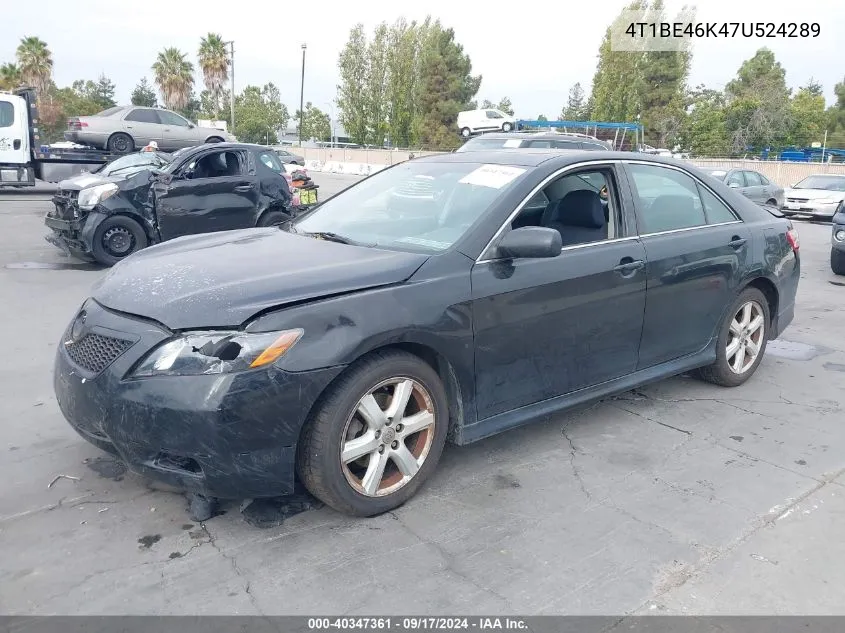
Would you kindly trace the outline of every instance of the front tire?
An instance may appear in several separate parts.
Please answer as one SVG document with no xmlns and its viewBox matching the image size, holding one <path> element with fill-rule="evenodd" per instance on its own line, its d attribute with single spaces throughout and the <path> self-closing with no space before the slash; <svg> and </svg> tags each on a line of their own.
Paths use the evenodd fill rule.
<svg viewBox="0 0 845 633">
<path fill-rule="evenodd" d="M 257 226 L 260 227 L 268 227 L 278 225 L 290 219 L 290 216 L 280 211 L 266 211 L 259 219 Z"/>
<path fill-rule="evenodd" d="M 92 254 L 96 261 L 107 266 L 112 266 L 126 257 L 148 245 L 148 240 L 143 228 L 133 219 L 123 216 L 113 216 L 104 220 L 96 229 L 94 233 L 92 248 Z"/>
<path fill-rule="evenodd" d="M 712 365 L 698 369 L 696 373 L 702 380 L 726 387 L 735 387 L 744 383 L 754 374 L 764 355 L 771 321 L 767 299 L 759 289 L 749 287 L 742 292 L 732 304 L 723 321 L 717 342 L 717 359 Z"/>
<path fill-rule="evenodd" d="M 512 124 L 508 122 L 507 122 L 503 124 L 502 129 L 503 132 L 510 132 L 513 128 Z"/>
<path fill-rule="evenodd" d="M 107 149 L 112 152 L 122 154 L 133 152 L 135 146 L 133 138 L 127 134 L 123 133 L 115 133 L 107 140 Z"/>
<path fill-rule="evenodd" d="M 837 250 L 832 248 L 830 258 L 830 264 L 832 272 L 837 275 L 845 275 L 845 251 L 841 250 Z"/>
<path fill-rule="evenodd" d="M 359 359 L 341 375 L 317 405 L 305 427 L 298 447 L 297 468 L 301 481 L 314 496 L 338 511 L 357 516 L 374 516 L 396 508 L 412 497 L 435 469 L 444 447 L 448 429 L 449 415 L 445 389 L 433 368 L 416 356 L 402 351 L 379 351 Z"/>
<path fill-rule="evenodd" d="M 471 135 L 471 130 L 467 127 L 463 127 L 465 128 L 462 128 L 460 133 L 463 138 L 469 138 Z"/>
<path fill-rule="evenodd" d="M 215 136 L 213 136 L 206 139 L 206 143 L 219 143 L 224 142 L 222 138 Z"/>
</svg>

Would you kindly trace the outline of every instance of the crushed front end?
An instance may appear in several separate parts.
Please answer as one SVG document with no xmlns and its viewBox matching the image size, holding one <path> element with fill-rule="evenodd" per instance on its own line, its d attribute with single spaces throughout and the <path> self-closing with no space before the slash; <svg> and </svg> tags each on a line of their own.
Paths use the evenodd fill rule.
<svg viewBox="0 0 845 633">
<path fill-rule="evenodd" d="M 48 242 L 56 246 L 69 255 L 91 260 L 91 234 L 94 228 L 87 225 L 88 212 L 80 209 L 79 204 L 79 190 L 66 190 L 60 189 L 52 199 L 54 208 L 47 212 L 44 219 L 44 223 L 51 231 L 44 237 Z"/>
</svg>

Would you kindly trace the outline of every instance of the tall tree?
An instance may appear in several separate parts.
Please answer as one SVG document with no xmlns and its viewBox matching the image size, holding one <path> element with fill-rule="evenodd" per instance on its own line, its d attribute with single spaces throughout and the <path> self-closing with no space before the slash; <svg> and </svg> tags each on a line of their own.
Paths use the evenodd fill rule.
<svg viewBox="0 0 845 633">
<path fill-rule="evenodd" d="M 338 87 L 338 103 L 340 111 L 339 119 L 349 135 L 352 142 L 361 144 L 366 143 L 369 133 L 369 100 L 367 92 L 368 65 L 367 54 L 368 47 L 363 25 L 359 24 L 351 29 L 349 38 L 339 56 L 340 83 Z"/>
<path fill-rule="evenodd" d="M 415 58 L 418 50 L 418 28 L 416 22 L 407 23 L 404 18 L 400 18 L 391 26 L 388 37 L 387 58 L 387 112 L 389 136 L 393 146 L 407 147 L 411 144 L 413 122 L 416 112 L 414 99 L 417 76 L 414 71 Z"/>
<path fill-rule="evenodd" d="M 6 90 L 10 91 L 19 87 L 22 82 L 22 74 L 20 69 L 15 63 L 4 63 L 0 68 L 0 90 Z"/>
<path fill-rule="evenodd" d="M 792 112 L 790 106 L 790 91 L 785 82 L 785 71 L 772 52 L 766 48 L 760 48 L 751 59 L 744 61 L 740 67 L 735 78 L 726 85 L 725 92 L 728 100 L 727 117 L 727 127 L 733 138 L 733 143 L 735 151 L 744 151 L 750 147 L 759 148 L 781 145 L 786 141 L 792 124 Z"/>
<path fill-rule="evenodd" d="M 159 52 L 156 61 L 152 67 L 155 77 L 155 82 L 161 93 L 165 106 L 178 111 L 188 105 L 194 82 L 193 73 L 194 69 L 193 64 L 186 59 L 186 54 L 176 48 L 172 47 Z"/>
<path fill-rule="evenodd" d="M 828 120 L 825 110 L 825 102 L 821 85 L 811 79 L 806 86 L 800 87 L 790 103 L 792 127 L 789 137 L 790 144 L 805 148 L 814 142 L 822 142 L 827 128 Z"/>
<path fill-rule="evenodd" d="M 834 92 L 836 96 L 836 102 L 830 106 L 826 112 L 827 116 L 827 125 L 832 133 L 828 139 L 830 146 L 837 147 L 845 147 L 845 77 L 842 82 L 835 83 Z"/>
<path fill-rule="evenodd" d="M 725 95 L 720 91 L 706 88 L 702 84 L 689 92 L 687 113 L 681 128 L 679 142 L 694 155 L 701 156 L 725 156 L 731 152 L 731 143 L 726 126 Z"/>
<path fill-rule="evenodd" d="M 198 53 L 199 65 L 202 71 L 205 88 L 209 91 L 214 109 L 212 113 L 215 119 L 219 118 L 221 99 L 229 73 L 230 60 L 226 49 L 226 45 L 221 35 L 216 33 L 208 33 L 206 37 L 202 38 Z"/>
<path fill-rule="evenodd" d="M 647 50 L 643 53 L 638 80 L 638 99 L 641 110 L 641 120 L 644 126 L 647 140 L 659 147 L 670 147 L 674 145 L 680 132 L 685 113 L 685 102 L 686 82 L 689 72 L 691 58 L 688 38 L 678 41 L 678 50 L 665 51 L 661 50 Z M 646 23 L 694 23 L 694 13 L 686 8 L 672 20 L 667 19 L 662 0 L 656 0 L 649 5 L 645 19 Z"/>
<path fill-rule="evenodd" d="M 514 115 L 514 110 L 511 101 L 509 97 L 505 96 L 499 102 L 496 107 L 500 111 L 512 116 Z"/>
<path fill-rule="evenodd" d="M 384 144 L 388 126 L 387 116 L 389 112 L 387 76 L 388 69 L 387 56 L 388 41 L 389 37 L 387 24 L 383 22 L 377 26 L 373 37 L 368 46 L 367 55 L 367 118 L 369 125 L 368 142 L 380 148 Z"/>
<path fill-rule="evenodd" d="M 281 102 L 280 91 L 272 82 L 261 87 L 249 85 L 235 98 L 235 128 L 234 133 L 240 141 L 252 143 L 264 143 L 273 144 L 278 142 L 277 132 L 286 129 L 290 119 L 287 107 Z"/>
<path fill-rule="evenodd" d="M 308 140 L 329 141 L 332 135 L 330 119 L 329 115 L 323 112 L 309 101 L 305 106 L 304 116 L 302 117 L 303 125 L 302 138 Z M 294 116 L 298 129 L 300 118 L 300 111 L 298 109 Z"/>
<path fill-rule="evenodd" d="M 429 24 L 425 31 L 420 60 L 420 80 L 417 87 L 416 100 L 420 107 L 415 122 L 416 137 L 419 143 L 432 148 L 455 148 L 460 141 L 455 129 L 457 114 L 467 106 L 477 93 L 482 79 L 481 75 L 472 75 L 472 65 L 469 57 L 455 40 L 454 29 L 444 29 L 439 20 Z"/>
<path fill-rule="evenodd" d="M 16 51 L 17 62 L 23 82 L 34 87 L 39 95 L 45 93 L 51 81 L 53 65 L 52 54 L 44 41 L 34 36 L 28 36 L 21 39 Z"/>
<path fill-rule="evenodd" d="M 116 105 L 115 97 L 116 89 L 115 84 L 107 77 L 102 73 L 98 79 L 93 88 L 92 98 L 100 105 L 102 109 L 107 109 Z"/>
<path fill-rule="evenodd" d="M 133 105 L 150 107 L 156 107 L 157 103 L 157 98 L 155 92 L 145 76 L 136 86 L 131 95 L 131 102 Z"/>
<path fill-rule="evenodd" d="M 642 56 L 641 51 L 628 51 L 612 50 L 611 41 L 613 33 L 624 30 L 625 16 L 621 13 L 607 29 L 599 49 L 598 62 L 592 85 L 593 110 L 589 116 L 596 121 L 613 121 L 617 122 L 632 121 L 639 115 L 641 107 L 639 96 Z M 637 0 L 626 6 L 624 10 L 643 10 L 648 4 Z"/>
<path fill-rule="evenodd" d="M 588 120 L 588 114 L 586 110 L 585 93 L 581 86 L 580 82 L 576 82 L 570 89 L 567 104 L 562 111 L 559 120 L 585 121 Z"/>
</svg>

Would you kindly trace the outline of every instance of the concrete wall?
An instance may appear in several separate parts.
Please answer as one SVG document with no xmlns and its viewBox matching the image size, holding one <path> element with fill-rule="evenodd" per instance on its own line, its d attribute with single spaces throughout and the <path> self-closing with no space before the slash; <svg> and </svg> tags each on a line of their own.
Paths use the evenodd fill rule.
<svg viewBox="0 0 845 633">
<path fill-rule="evenodd" d="M 395 150 L 324 148 L 295 148 L 305 158 L 307 168 L 314 171 L 355 175 L 368 175 L 386 167 L 413 158 L 442 152 Z M 791 162 L 720 159 L 693 159 L 688 162 L 704 169 L 730 169 L 735 168 L 748 169 L 760 172 L 779 185 L 787 187 L 812 174 L 825 173 L 845 175 L 845 164 L 796 163 Z"/>
</svg>

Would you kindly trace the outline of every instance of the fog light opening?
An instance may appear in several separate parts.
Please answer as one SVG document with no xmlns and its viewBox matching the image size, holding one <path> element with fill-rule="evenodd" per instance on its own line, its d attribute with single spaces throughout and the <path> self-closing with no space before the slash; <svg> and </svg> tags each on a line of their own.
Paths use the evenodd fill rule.
<svg viewBox="0 0 845 633">
<path fill-rule="evenodd" d="M 197 461 L 191 458 L 163 452 L 160 452 L 155 461 L 155 466 L 169 470 L 181 471 L 197 475 L 202 473 L 202 469 Z"/>
</svg>

